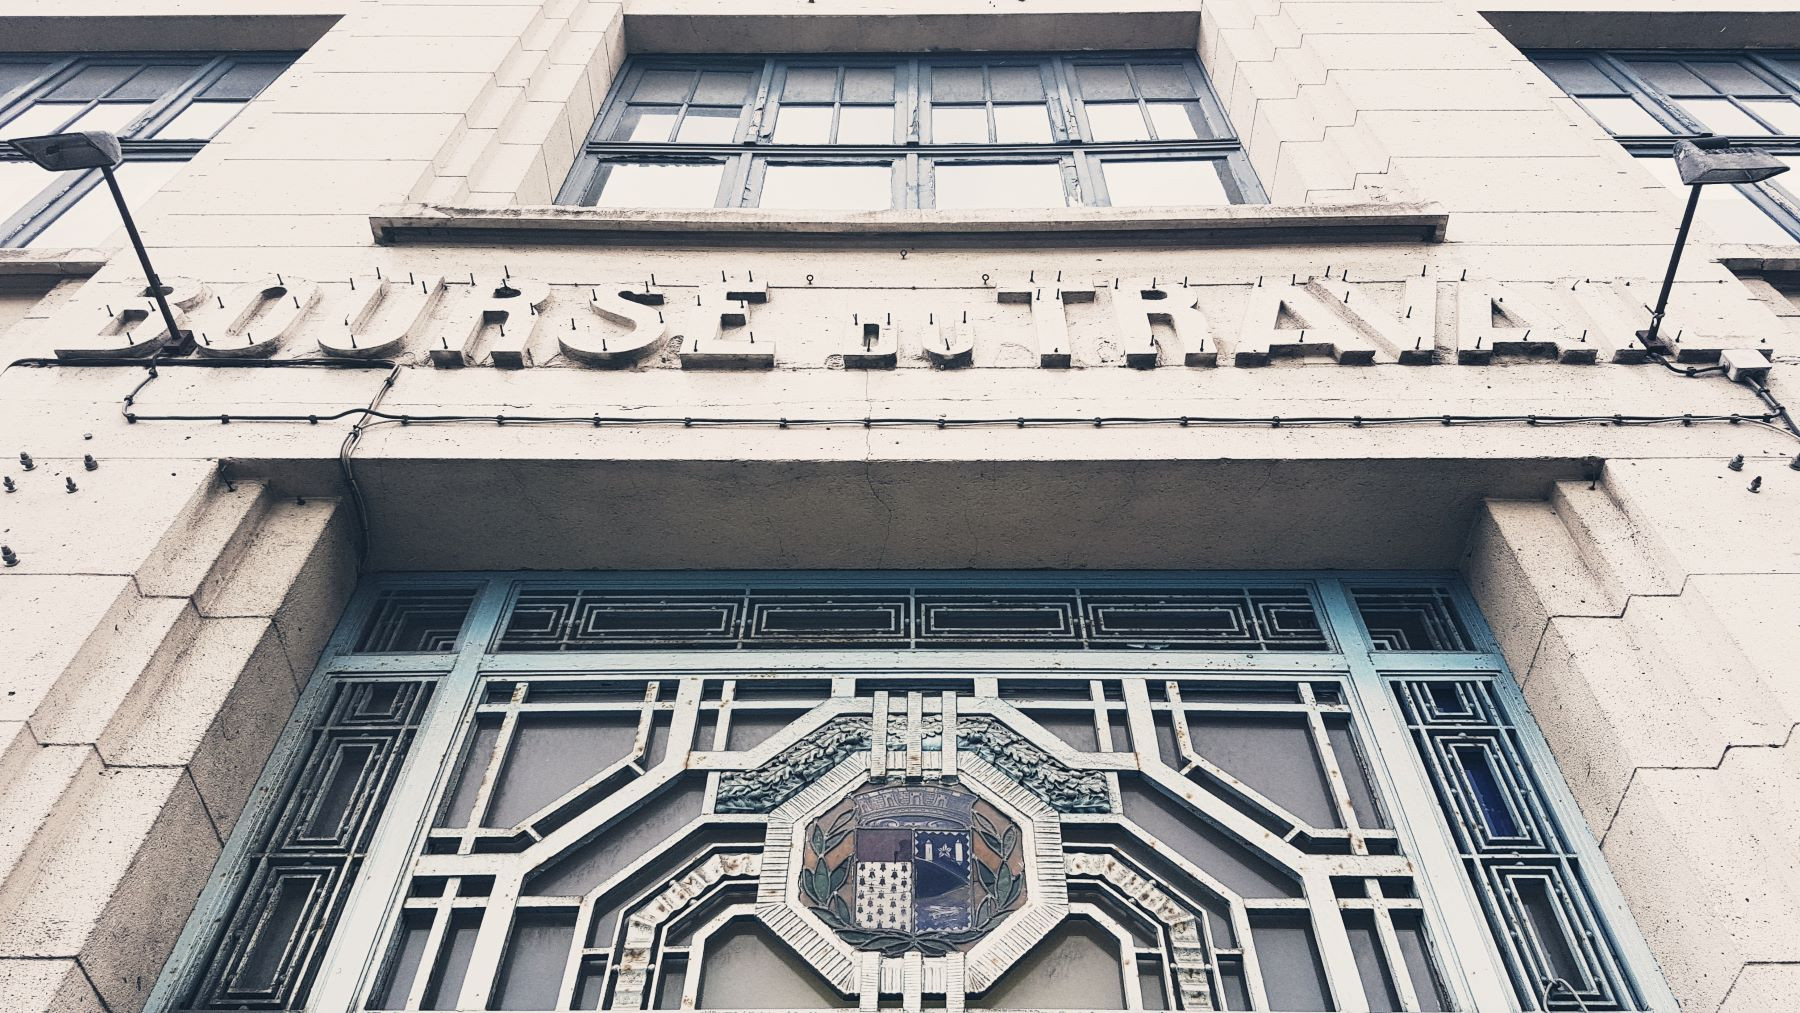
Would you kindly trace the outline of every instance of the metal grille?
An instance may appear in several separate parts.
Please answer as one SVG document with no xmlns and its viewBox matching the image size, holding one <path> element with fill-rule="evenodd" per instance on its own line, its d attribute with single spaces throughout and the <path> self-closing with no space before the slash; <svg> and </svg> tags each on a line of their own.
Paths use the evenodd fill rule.
<svg viewBox="0 0 1800 1013">
<path fill-rule="evenodd" d="M 192 1008 L 208 1010 L 292 1010 L 300 1007 L 395 781 L 432 692 L 428 682 L 340 681 L 297 766 L 251 857 L 244 887 L 224 919 L 193 997 Z"/>
<path fill-rule="evenodd" d="M 1588 890 L 1582 866 L 1549 805 L 1489 680 L 1395 679 L 1394 690 L 1467 871 L 1487 915 L 1522 1005 L 1528 1010 L 1613 1011 L 1640 1008 L 1616 948 Z"/>
<path fill-rule="evenodd" d="M 697 592 L 595 588 L 526 588 L 516 596 L 494 647 L 499 652 L 610 650 L 804 648 L 1148 648 L 1235 651 L 1324 651 L 1331 646 L 1316 604 L 1305 587 L 1147 588 L 1127 592 L 1076 588 L 947 591 L 910 587 L 824 590 L 752 588 Z"/>
<path fill-rule="evenodd" d="M 1471 639 L 1448 590 L 1441 587 L 1395 587 L 1391 588 L 1355 588 L 1351 593 L 1375 651 L 1473 651 Z"/>
<path fill-rule="evenodd" d="M 455 650 L 460 632 L 475 598 L 475 590 L 471 588 L 387 590 L 378 596 L 353 649 L 358 653 L 447 653 Z"/>
</svg>

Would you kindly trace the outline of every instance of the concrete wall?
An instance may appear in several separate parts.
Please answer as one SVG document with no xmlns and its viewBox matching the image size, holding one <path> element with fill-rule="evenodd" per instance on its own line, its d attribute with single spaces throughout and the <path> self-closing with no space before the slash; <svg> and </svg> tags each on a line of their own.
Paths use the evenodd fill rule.
<svg viewBox="0 0 1800 1013">
<path fill-rule="evenodd" d="M 258 278 L 313 279 L 319 307 L 273 349 L 274 360 L 315 357 L 351 297 L 350 277 L 504 276 L 548 285 L 542 318 L 581 320 L 587 338 L 618 334 L 586 310 L 589 292 L 656 279 L 671 332 L 695 332 L 705 315 L 687 304 L 721 272 L 771 289 L 758 311 L 781 348 L 771 369 L 684 371 L 672 349 L 629 369 L 595 370 L 563 354 L 549 329 L 532 346 L 535 366 L 495 368 L 491 335 L 466 369 L 436 369 L 428 353 L 454 321 L 466 320 L 479 286 L 452 285 L 438 313 L 407 333 L 388 371 L 166 367 L 142 390 L 140 368 L 17 365 L 0 375 L 0 427 L 37 466 L 0 500 L 0 536 L 20 562 L 0 572 L 0 633 L 21 659 L 0 710 L 0 1009 L 137 1010 L 353 580 L 358 529 L 338 457 L 353 417 L 332 417 L 378 398 L 395 413 L 459 415 L 456 425 L 381 425 L 366 431 L 351 460 L 367 506 L 368 567 L 1464 567 L 1683 1006 L 1690 1010 L 1777 1009 L 1800 959 L 1786 658 L 1797 643 L 1792 438 L 1759 425 L 863 427 L 876 417 L 1724 415 L 1760 413 L 1752 393 L 1720 378 L 1682 379 L 1650 365 L 1572 365 L 1503 356 L 1487 365 L 1456 365 L 1488 325 L 1458 307 L 1464 273 L 1550 305 L 1564 342 L 1585 328 L 1571 283 L 1647 286 L 1660 274 L 1679 207 L 1483 18 L 1501 6 L 1448 0 L 1211 0 L 1129 6 L 1050 0 L 861 5 L 586 0 L 163 5 L 154 18 L 200 18 L 210 31 L 267 32 L 277 46 L 316 26 L 324 33 L 144 210 L 143 230 L 161 271 L 207 284 L 220 297 Z M 1005 216 L 945 238 L 949 216 L 786 216 L 736 211 L 692 218 L 738 224 L 730 245 L 658 239 L 658 217 L 606 212 L 562 213 L 556 239 L 480 237 L 477 228 L 509 226 L 558 187 L 627 50 L 1109 45 L 1196 49 L 1275 207 L 1236 210 L 1282 242 L 1208 238 L 1218 212 L 1131 213 L 1086 208 L 1049 231 L 1083 230 L 1079 242 L 1020 242 Z M 1260 282 L 1350 272 L 1354 294 L 1398 316 L 1413 275 L 1434 277 L 1436 366 L 1340 366 L 1328 356 L 1263 367 L 1122 367 L 1108 281 L 1122 277 L 1205 284 L 1198 298 L 1221 339 L 1243 341 Z M 48 355 L 88 336 L 97 313 L 138 268 L 130 256 L 112 257 L 90 283 L 56 282 L 93 254 L 36 252 L 2 259 L 49 291 L 0 341 L 0 360 Z M 1791 388 L 1793 306 L 1765 287 L 1747 289 L 1710 254 L 1709 237 L 1688 257 L 1676 306 L 1696 331 L 1769 351 Z M 996 300 L 994 281 L 1066 274 L 1096 294 L 1068 309 L 1072 368 L 1039 368 L 1029 309 Z M 848 314 L 870 307 L 902 315 L 900 363 L 892 372 L 843 369 Z M 13 5 L 46 49 L 65 31 L 75 49 L 114 29 L 87 19 L 138 12 L 137 5 Z M 975 307 L 975 365 L 931 369 L 922 344 L 930 321 L 948 307 Z M 766 425 L 518 426 L 485 421 L 499 414 L 766 419 Z M 1334 215 L 1448 216 L 1439 242 L 1330 230 Z M 421 230 L 377 245 L 370 218 L 441 219 L 466 230 L 452 241 Z M 1717 4 L 1640 1 L 1629 10 L 1715 14 Z M 322 416 L 319 424 L 250 422 L 257 411 Z M 140 415 L 204 416 L 203 421 L 126 421 L 120 401 Z M 223 334 L 228 323 L 198 305 L 195 327 Z M 159 22 L 164 47 L 182 38 L 178 21 Z M 852 421 L 780 428 L 781 417 Z"/>
</svg>

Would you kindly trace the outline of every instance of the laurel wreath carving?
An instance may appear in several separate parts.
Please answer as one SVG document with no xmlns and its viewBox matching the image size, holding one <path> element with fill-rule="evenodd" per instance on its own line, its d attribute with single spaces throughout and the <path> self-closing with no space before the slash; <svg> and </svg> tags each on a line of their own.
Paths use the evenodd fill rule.
<svg viewBox="0 0 1800 1013">
<path fill-rule="evenodd" d="M 856 949 L 877 951 L 886 956 L 898 956 L 914 949 L 928 956 L 941 956 L 986 934 L 1023 900 L 1023 878 L 1012 871 L 1011 859 L 1021 840 L 1018 826 L 1010 826 L 1002 833 L 981 813 L 974 814 L 975 831 L 998 857 L 996 868 L 976 859 L 971 864 L 986 893 L 975 911 L 971 926 L 965 929 L 913 931 L 865 928 L 854 924 L 848 904 L 839 894 L 851 874 L 855 856 L 848 856 L 832 866 L 824 858 L 854 831 L 852 812 L 844 812 L 827 829 L 814 824 L 809 842 L 816 859 L 813 866 L 800 871 L 800 884 L 810 910 Z"/>
</svg>

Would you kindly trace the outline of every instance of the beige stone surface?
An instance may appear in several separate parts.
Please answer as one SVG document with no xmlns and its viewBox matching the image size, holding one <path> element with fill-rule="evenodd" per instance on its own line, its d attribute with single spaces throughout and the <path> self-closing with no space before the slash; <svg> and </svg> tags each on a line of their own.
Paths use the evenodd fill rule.
<svg viewBox="0 0 1800 1013">
<path fill-rule="evenodd" d="M 111 1013 L 102 1002 L 76 961 L 67 959 L 0 959 L 0 1005 L 9 1010 L 41 1010 L 45 1013 Z"/>
<path fill-rule="evenodd" d="M 1428 265 L 1447 286 L 1458 275 L 1543 284 L 1578 277 L 1654 280 L 1664 265 L 1677 204 L 1484 20 L 1481 10 L 1552 16 L 1546 4 L 1371 0 L 1146 0 L 888 0 L 851 9 L 791 0 L 377 2 L 16 0 L 0 27 L 41 39 L 46 19 L 142 16 L 149 45 L 213 17 L 223 39 L 344 15 L 283 78 L 143 210 L 144 233 L 162 269 L 225 287 L 276 272 L 319 281 L 336 308 L 352 275 L 510 275 L 553 285 L 547 321 L 584 314 L 589 291 L 660 279 L 673 332 L 693 330 L 687 296 L 723 271 L 766 279 L 774 293 L 756 325 L 782 337 L 773 371 L 699 376 L 667 364 L 603 373 L 540 356 L 547 369 L 435 371 L 421 361 L 444 316 L 407 341 L 388 407 L 413 414 L 806 415 L 847 420 L 829 428 L 376 426 L 350 462 L 367 500 L 372 567 L 1268 567 L 1463 568 L 1684 1010 L 1779 1009 L 1792 991 L 1800 891 L 1793 820 L 1800 584 L 1793 440 L 1757 426 L 1585 427 L 863 429 L 864 417 L 1178 415 L 1702 414 L 1761 411 L 1750 392 L 1717 379 L 1683 380 L 1650 366 L 1335 367 L 1313 359 L 1262 370 L 1125 369 L 1107 357 L 1106 299 L 1069 313 L 1085 358 L 1068 372 L 1013 367 L 1029 323 L 977 279 L 1060 272 L 1103 287 L 1112 277 L 1209 278 L 1205 309 L 1228 336 L 1257 279 L 1343 270 L 1395 278 Z M 0 574 L 0 639 L 9 649 L 0 716 L 0 1009 L 135 1011 L 356 580 L 356 525 L 337 457 L 351 421 L 242 424 L 255 411 L 329 415 L 370 403 L 384 373 L 166 368 L 136 404 L 145 414 L 235 415 L 240 422 L 124 422 L 118 409 L 142 370 L 19 368 L 0 376 L 0 427 L 39 463 L 0 504 L 0 537 L 22 560 Z M 1295 216 L 1331 203 L 1433 201 L 1451 216 L 1444 243 L 1144 246 L 1132 232 L 1096 246 L 1049 249 L 995 235 L 944 242 L 923 230 L 874 238 L 847 217 L 824 223 L 829 248 L 756 211 L 730 247 L 594 233 L 550 241 L 374 244 L 369 216 L 410 200 L 489 208 L 551 201 L 628 51 L 1055 49 L 1096 44 L 1196 48 L 1266 190 Z M 874 300 L 906 317 L 976 309 L 979 364 L 963 372 L 929 369 L 908 318 L 901 369 L 847 372 L 831 356 L 848 306 Z M 1800 354 L 1789 306 L 1736 285 L 1701 239 L 1686 262 L 1675 311 L 1773 350 L 1779 394 Z M 5 299 L 7 361 L 56 348 L 51 314 L 80 284 L 63 281 L 39 304 Z M 1707 0 L 1596 0 L 1583 11 L 1629 11 L 1639 33 L 1714 15 Z M 1745 0 L 1766 45 L 1790 44 L 1791 2 Z M 314 354 L 319 331 L 303 329 L 281 358 Z M 128 255 L 102 269 L 100 281 L 136 278 Z M 1444 311 L 1436 334 L 1452 353 L 1457 321 Z"/>
</svg>

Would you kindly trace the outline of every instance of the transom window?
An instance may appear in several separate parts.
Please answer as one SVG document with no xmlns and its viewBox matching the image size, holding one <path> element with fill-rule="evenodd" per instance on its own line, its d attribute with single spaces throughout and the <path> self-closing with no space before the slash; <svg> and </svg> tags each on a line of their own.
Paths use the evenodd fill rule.
<svg viewBox="0 0 1800 1013">
<path fill-rule="evenodd" d="M 634 58 L 619 76 L 558 201 L 604 207 L 839 209 L 937 208 L 950 209 L 1208 205 L 1263 201 L 1264 196 L 1216 99 L 1192 54 L 882 58 L 771 58 L 762 60 Z"/>
<path fill-rule="evenodd" d="M 376 582 L 358 595 L 300 702 L 147 1008 L 152 1011 L 719 1009 L 1454 1010 L 1675 1011 L 1481 617 L 1454 580 L 1308 574 L 756 574 L 457 575 Z"/>
<path fill-rule="evenodd" d="M 1768 150 L 1791 165 L 1800 167 L 1800 53 L 1638 52 L 1589 53 L 1541 52 L 1531 55 L 1535 63 L 1669 187 L 1684 190 L 1670 156 L 1674 140 L 1709 134 L 1723 136 Z M 1703 187 L 1699 217 L 1728 242 L 1789 243 L 1800 237 L 1800 181 L 1790 173 L 1761 184 Z"/>
<path fill-rule="evenodd" d="M 128 203 L 134 207 L 156 191 L 293 61 L 294 54 L 178 54 L 139 56 L 0 55 L 0 139 L 95 129 L 109 130 L 121 137 L 125 161 L 115 172 Z M 78 247 L 100 245 L 120 227 L 117 212 L 97 170 L 49 174 L 0 142 L 0 246 Z"/>
</svg>

